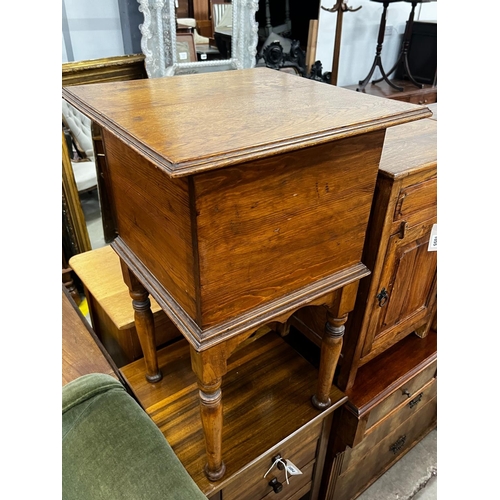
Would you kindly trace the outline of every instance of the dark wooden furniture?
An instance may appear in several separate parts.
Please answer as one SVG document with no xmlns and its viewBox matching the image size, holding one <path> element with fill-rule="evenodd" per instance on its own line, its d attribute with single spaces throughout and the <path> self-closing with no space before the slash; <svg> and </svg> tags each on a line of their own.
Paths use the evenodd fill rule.
<svg viewBox="0 0 500 500">
<path fill-rule="evenodd" d="M 411 3 L 411 7 L 410 14 L 405 27 L 402 45 L 397 61 L 388 73 L 378 80 L 374 80 L 374 84 L 380 82 L 388 77 L 399 69 L 403 77 L 411 82 L 418 88 L 422 88 L 423 84 L 417 81 L 414 77 L 410 68 L 409 61 L 409 57 L 410 45 L 413 35 L 415 10 L 417 5 L 423 3 L 429 3 L 436 0 L 403 0 L 406 2 Z M 433 83 L 435 79 L 431 78 L 427 83 Z"/>
<path fill-rule="evenodd" d="M 430 85 L 436 85 L 437 79 L 437 21 L 414 21 L 408 49 L 408 66 L 414 79 L 421 84 Z M 401 65 L 395 74 L 395 78 L 401 79 L 406 77 L 404 69 Z"/>
<path fill-rule="evenodd" d="M 118 235 L 111 245 L 121 258 L 123 275 L 133 301 L 136 327 L 144 354 L 146 379 L 156 387 L 162 376 L 156 351 L 153 317 L 148 296 L 150 292 L 190 344 L 191 365 L 197 377 L 202 421 L 207 453 L 206 475 L 211 481 L 219 481 L 227 470 L 222 458 L 222 384 L 231 355 L 262 326 L 282 324 L 297 310 L 308 304 L 326 304 L 328 317 L 323 337 L 317 388 L 311 391 L 316 412 L 330 408 L 332 380 L 342 345 L 344 325 L 354 305 L 359 280 L 370 272 L 360 259 L 386 128 L 431 116 L 426 108 L 364 95 L 264 68 L 66 88 L 62 96 L 101 126 L 104 157 L 110 176 L 110 189 Z M 222 91 L 230 106 L 212 107 L 213 98 Z M 203 110 L 205 120 L 201 123 L 193 110 Z"/>
<path fill-rule="evenodd" d="M 339 411 L 334 422 L 334 429 L 329 446 L 320 498 L 327 500 L 350 500 L 357 497 L 437 425 L 437 334 L 432 330 L 424 340 L 410 335 L 360 369 L 354 385 L 347 393 L 349 400 Z"/>
<path fill-rule="evenodd" d="M 379 27 L 376 49 L 375 57 L 371 67 L 367 75 L 364 79 L 359 81 L 358 91 L 362 91 L 366 86 L 372 77 L 377 67 L 382 75 L 382 77 L 379 81 L 385 81 L 390 86 L 396 90 L 401 91 L 403 89 L 390 80 L 386 72 L 383 67 L 381 56 L 382 52 L 385 33 L 387 15 L 387 11 L 390 4 L 393 3 L 403 1 L 401 0 L 370 0 L 384 5 L 383 6 Z"/>
<path fill-rule="evenodd" d="M 375 59 L 368 74 L 363 80 L 359 81 L 358 91 L 362 91 L 366 86 L 377 68 L 380 70 L 382 77 L 373 81 L 373 83 L 379 83 L 383 81 L 396 90 L 401 91 L 405 89 L 389 78 L 398 68 L 402 65 L 405 78 L 418 88 L 422 88 L 422 84 L 415 80 L 409 67 L 408 59 L 410 43 L 412 37 L 414 21 L 415 9 L 418 4 L 431 2 L 436 0 L 403 0 L 406 2 L 411 4 L 411 8 L 408 20 L 406 24 L 401 50 L 397 60 L 393 67 L 387 72 L 384 70 L 381 57 L 386 25 L 387 12 L 389 4 L 402 1 L 402 0 L 370 0 L 379 3 L 383 3 L 383 8 L 379 28 Z"/>
<path fill-rule="evenodd" d="M 431 85 L 423 84 L 422 88 L 415 87 L 409 80 L 395 79 L 391 80 L 399 87 L 400 87 L 404 90 L 400 91 L 396 90 L 384 81 L 377 83 L 378 84 L 371 83 L 364 88 L 361 92 L 375 96 L 416 104 L 425 105 L 431 104 L 437 102 L 437 85 Z M 358 87 L 357 85 L 352 85 L 343 87 L 350 90 L 356 91 Z"/>
<path fill-rule="evenodd" d="M 91 373 L 104 373 L 112 376 L 117 379 L 121 380 L 122 378 L 113 362 L 101 346 L 93 331 L 90 327 L 65 288 L 63 286 L 62 295 L 62 386 L 83 375 Z"/>
</svg>

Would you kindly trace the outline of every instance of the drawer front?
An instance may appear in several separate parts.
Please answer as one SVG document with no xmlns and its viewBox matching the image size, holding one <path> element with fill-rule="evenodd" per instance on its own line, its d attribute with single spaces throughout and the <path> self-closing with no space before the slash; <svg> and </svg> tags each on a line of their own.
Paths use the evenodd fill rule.
<svg viewBox="0 0 500 500">
<path fill-rule="evenodd" d="M 394 214 L 394 221 L 400 221 L 404 220 L 410 227 L 420 223 L 431 218 L 436 217 L 437 213 L 437 178 L 435 177 L 423 182 L 409 186 L 401 190 L 396 206 Z"/>
<path fill-rule="evenodd" d="M 432 104 L 437 102 L 437 88 L 436 90 L 419 95 L 413 95 L 408 98 L 408 102 L 414 104 L 427 105 Z"/>
<path fill-rule="evenodd" d="M 317 448 L 320 435 L 322 422 L 318 422 L 313 428 L 301 433 L 286 441 L 276 449 L 263 457 L 240 474 L 226 487 L 222 491 L 222 500 L 259 500 L 265 498 L 280 500 L 290 499 L 312 481 Z M 273 459 L 279 453 L 283 459 L 288 459 L 301 470 L 302 474 L 293 476 L 288 475 L 289 484 L 286 483 L 285 471 L 275 466 L 268 472 L 273 463 Z M 276 493 L 270 483 L 275 477 L 282 486 L 281 491 Z"/>
<path fill-rule="evenodd" d="M 437 380 L 434 378 L 412 396 L 399 406 L 385 418 L 381 420 L 368 431 L 366 433 L 362 441 L 356 446 L 352 450 L 350 457 L 350 466 L 359 461 L 374 447 L 395 429 L 402 425 L 409 418 L 416 413 L 430 401 L 436 398 L 437 392 Z"/>
<path fill-rule="evenodd" d="M 422 387 L 423 387 L 434 378 L 437 366 L 437 361 L 435 361 L 427 367 L 393 392 L 370 412 L 367 423 L 367 430 L 369 429 L 387 415 L 398 406 L 406 402 L 409 402 L 418 395 Z"/>
<path fill-rule="evenodd" d="M 421 408 L 400 426 L 382 440 L 365 455 L 362 459 L 351 466 L 338 477 L 333 494 L 327 500 L 350 500 L 361 493 L 392 465 L 396 462 L 408 451 L 423 438 L 428 431 L 435 427 L 437 415 L 437 399 L 435 398 Z"/>
</svg>

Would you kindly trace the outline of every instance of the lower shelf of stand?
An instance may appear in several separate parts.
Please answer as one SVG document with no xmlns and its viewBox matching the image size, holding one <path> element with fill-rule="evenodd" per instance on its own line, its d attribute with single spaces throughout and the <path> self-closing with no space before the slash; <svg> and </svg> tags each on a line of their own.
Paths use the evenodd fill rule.
<svg viewBox="0 0 500 500">
<path fill-rule="evenodd" d="M 226 467 L 226 475 L 218 482 L 210 482 L 202 472 L 206 461 L 204 440 L 199 411 L 198 390 L 195 376 L 191 369 L 188 343 L 182 340 L 158 351 L 158 361 L 164 377 L 159 383 L 150 384 L 144 380 L 145 367 L 142 359 L 123 367 L 121 371 L 143 407 L 160 429 L 189 473 L 207 497 L 211 497 L 221 490 L 229 492 L 234 490 L 237 483 L 241 485 L 241 492 L 236 498 L 247 498 L 247 485 L 254 484 L 256 489 L 269 488 L 259 499 L 271 492 L 276 499 L 295 498 L 291 485 L 297 484 L 298 491 L 307 492 L 295 476 L 290 479 L 290 485 L 284 483 L 282 493 L 276 494 L 266 485 L 271 477 L 263 478 L 275 454 L 293 454 L 286 457 L 301 469 L 301 464 L 294 461 L 295 456 L 304 462 L 304 471 L 311 469 L 311 483 L 316 479 L 313 474 L 321 475 L 321 467 L 313 467 L 320 449 L 318 442 L 324 441 L 328 426 L 323 424 L 334 410 L 346 402 L 346 396 L 333 385 L 330 394 L 333 406 L 322 412 L 316 410 L 309 400 L 315 394 L 318 371 L 302 357 L 277 334 L 271 332 L 233 353 L 228 362 L 228 373 L 223 377 L 222 392 L 223 415 L 222 454 Z M 312 457 L 305 451 L 313 450 Z"/>
</svg>

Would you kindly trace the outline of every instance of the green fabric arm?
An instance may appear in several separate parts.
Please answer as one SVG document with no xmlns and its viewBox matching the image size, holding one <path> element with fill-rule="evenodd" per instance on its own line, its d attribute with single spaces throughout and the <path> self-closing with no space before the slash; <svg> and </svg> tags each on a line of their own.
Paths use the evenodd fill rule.
<svg viewBox="0 0 500 500">
<path fill-rule="evenodd" d="M 64 500 L 155 500 L 159 499 L 186 500 L 207 500 L 180 462 L 160 430 L 118 381 L 105 374 L 91 374 L 79 378 L 63 387 L 62 444 L 62 482 Z"/>
</svg>

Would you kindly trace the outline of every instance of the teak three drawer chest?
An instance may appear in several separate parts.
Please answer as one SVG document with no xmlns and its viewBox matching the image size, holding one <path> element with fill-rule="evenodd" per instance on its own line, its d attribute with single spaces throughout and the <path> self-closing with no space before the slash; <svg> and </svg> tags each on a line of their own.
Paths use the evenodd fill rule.
<svg viewBox="0 0 500 500">
<path fill-rule="evenodd" d="M 197 379 L 206 450 L 205 473 L 210 481 L 219 481 L 227 471 L 222 454 L 222 378 L 227 374 L 229 357 L 263 325 L 282 324 L 296 311 L 306 305 L 327 305 L 328 311 L 316 389 L 310 396 L 318 414 L 332 412 L 332 381 L 341 348 L 345 322 L 354 306 L 359 280 L 370 273 L 361 258 L 386 128 L 432 115 L 427 108 L 358 93 L 265 68 L 254 69 L 69 87 L 62 90 L 65 99 L 92 119 L 102 138 L 101 154 L 117 235 L 111 246 L 118 253 L 135 310 L 136 326 L 145 358 L 146 376 L 152 386 L 161 380 L 148 295 L 152 295 L 189 343 L 191 364 Z"/>
</svg>

